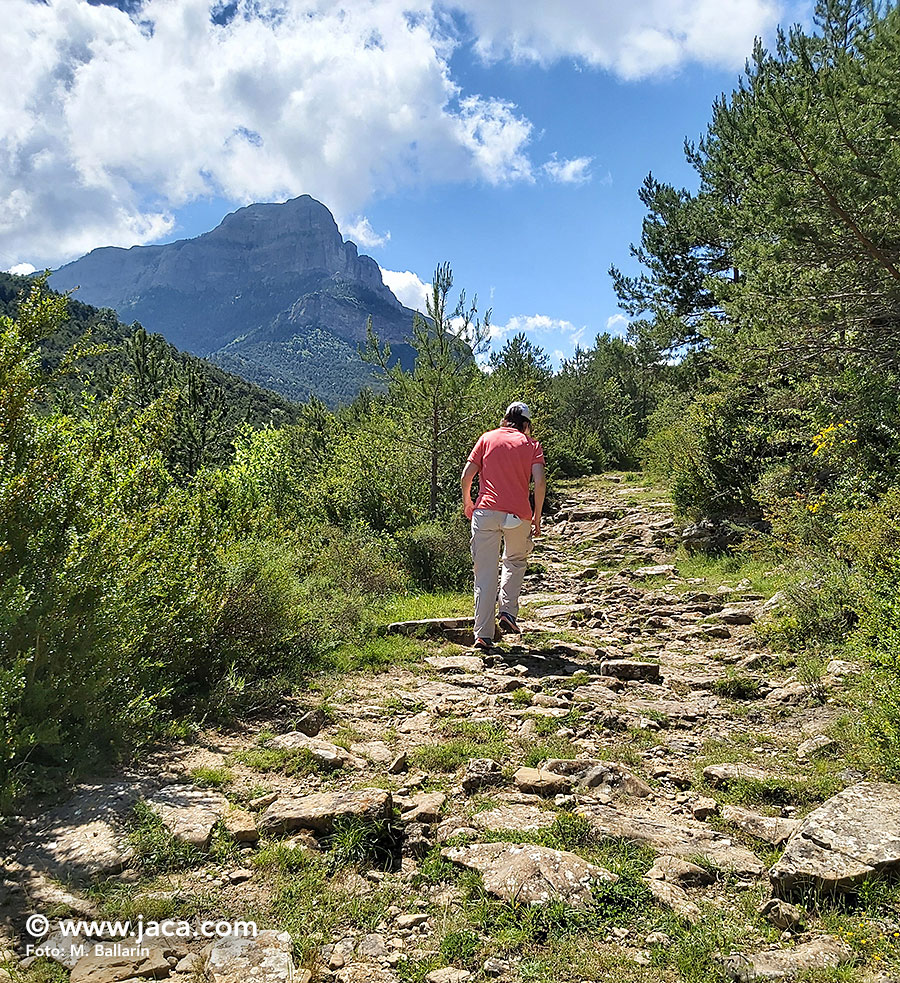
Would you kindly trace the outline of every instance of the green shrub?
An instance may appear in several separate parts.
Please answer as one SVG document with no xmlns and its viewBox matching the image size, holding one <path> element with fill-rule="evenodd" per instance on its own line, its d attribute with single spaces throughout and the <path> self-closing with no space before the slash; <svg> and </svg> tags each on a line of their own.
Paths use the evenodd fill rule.
<svg viewBox="0 0 900 983">
<path fill-rule="evenodd" d="M 401 547 L 404 565 L 416 586 L 430 592 L 465 589 L 471 584 L 472 568 L 468 527 L 460 520 L 451 519 L 441 523 L 435 522 L 418 525 L 403 535 L 401 539 Z"/>
</svg>

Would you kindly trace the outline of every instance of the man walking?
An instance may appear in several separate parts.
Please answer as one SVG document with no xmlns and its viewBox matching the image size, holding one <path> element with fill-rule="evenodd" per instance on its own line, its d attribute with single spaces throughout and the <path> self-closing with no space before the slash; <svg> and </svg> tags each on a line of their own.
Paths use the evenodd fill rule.
<svg viewBox="0 0 900 983">
<path fill-rule="evenodd" d="M 517 621 L 520 594 L 527 565 L 527 558 L 533 548 L 533 537 L 541 536 L 541 518 L 546 488 L 543 448 L 531 435 L 531 411 L 525 403 L 513 402 L 507 409 L 499 427 L 482 435 L 470 454 L 461 477 L 461 485 L 465 514 L 471 521 L 471 550 L 474 567 L 475 647 L 487 652 L 492 646 L 495 629 L 495 615 L 498 599 L 498 574 L 501 540 L 503 544 L 502 568 L 499 590 L 499 625 L 502 632 L 519 633 Z M 479 477 L 479 495 L 473 505 L 471 486 L 476 473 Z M 529 485 L 534 481 L 534 514 L 529 499 Z"/>
</svg>

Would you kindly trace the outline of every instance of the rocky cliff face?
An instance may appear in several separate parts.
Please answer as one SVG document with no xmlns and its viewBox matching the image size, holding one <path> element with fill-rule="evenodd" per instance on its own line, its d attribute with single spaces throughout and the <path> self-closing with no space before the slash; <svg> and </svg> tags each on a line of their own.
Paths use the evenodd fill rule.
<svg viewBox="0 0 900 983">
<path fill-rule="evenodd" d="M 320 376 L 324 382 L 318 394 L 331 402 L 348 397 L 345 383 L 338 394 L 328 382 L 333 366 L 315 364 L 318 358 L 327 360 L 334 345 L 320 343 L 324 333 L 355 355 L 356 345 L 365 338 L 366 319 L 371 315 L 378 337 L 399 346 L 398 355 L 409 356 L 402 343 L 411 331 L 413 312 L 403 307 L 384 284 L 377 263 L 343 239 L 331 213 L 323 204 L 306 195 L 281 204 L 253 204 L 228 215 L 216 229 L 198 237 L 159 246 L 97 249 L 52 274 L 52 286 L 62 291 L 78 287 L 78 299 L 96 306 L 114 308 L 123 321 L 139 320 L 148 330 L 159 332 L 178 347 L 233 366 L 241 364 L 242 351 L 251 352 L 256 382 L 266 377 L 272 387 L 296 398 L 301 393 L 291 386 L 292 364 L 303 379 Z M 361 361 L 353 374 L 359 387 L 371 376 Z M 297 339 L 319 338 L 317 345 L 297 344 Z"/>
</svg>

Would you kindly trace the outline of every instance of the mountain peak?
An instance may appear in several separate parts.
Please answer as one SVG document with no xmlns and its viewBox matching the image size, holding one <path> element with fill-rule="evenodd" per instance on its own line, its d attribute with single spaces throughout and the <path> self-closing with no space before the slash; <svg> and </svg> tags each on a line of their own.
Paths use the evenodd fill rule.
<svg viewBox="0 0 900 983">
<path fill-rule="evenodd" d="M 382 280 L 380 268 L 372 258 L 359 254 L 355 244 L 344 240 L 330 210 L 314 197 L 303 195 L 282 203 L 253 203 L 228 214 L 216 228 L 197 237 L 154 246 L 100 248 L 54 272 L 51 283 L 56 290 L 79 288 L 78 299 L 97 306 L 115 308 L 123 321 L 137 320 L 182 349 L 214 358 L 227 347 L 229 359 L 240 345 L 285 343 L 297 335 L 322 330 L 351 345 L 354 356 L 357 344 L 365 339 L 366 320 L 371 314 L 379 337 L 394 344 L 402 343 L 411 331 L 413 312 L 403 307 Z"/>
</svg>

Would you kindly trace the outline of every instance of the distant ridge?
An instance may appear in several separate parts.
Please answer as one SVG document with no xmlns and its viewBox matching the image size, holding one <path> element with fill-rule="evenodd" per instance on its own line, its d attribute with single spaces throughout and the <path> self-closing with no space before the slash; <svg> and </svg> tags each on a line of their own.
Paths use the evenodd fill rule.
<svg viewBox="0 0 900 983">
<path fill-rule="evenodd" d="M 371 367 L 360 359 L 357 346 L 364 341 L 366 320 L 371 314 L 378 338 L 391 343 L 395 356 L 409 365 L 412 351 L 403 343 L 411 331 L 413 311 L 403 307 L 383 281 L 377 263 L 343 238 L 329 208 L 306 194 L 281 204 L 263 203 L 249 205 L 227 215 L 216 229 L 197 237 L 157 246 L 101 247 L 54 272 L 50 284 L 59 291 L 79 287 L 76 297 L 80 302 L 115 309 L 123 322 L 139 321 L 148 330 L 160 333 L 179 348 L 202 356 L 251 381 L 297 400 L 317 395 L 330 404 L 348 401 L 374 379 Z"/>
</svg>

